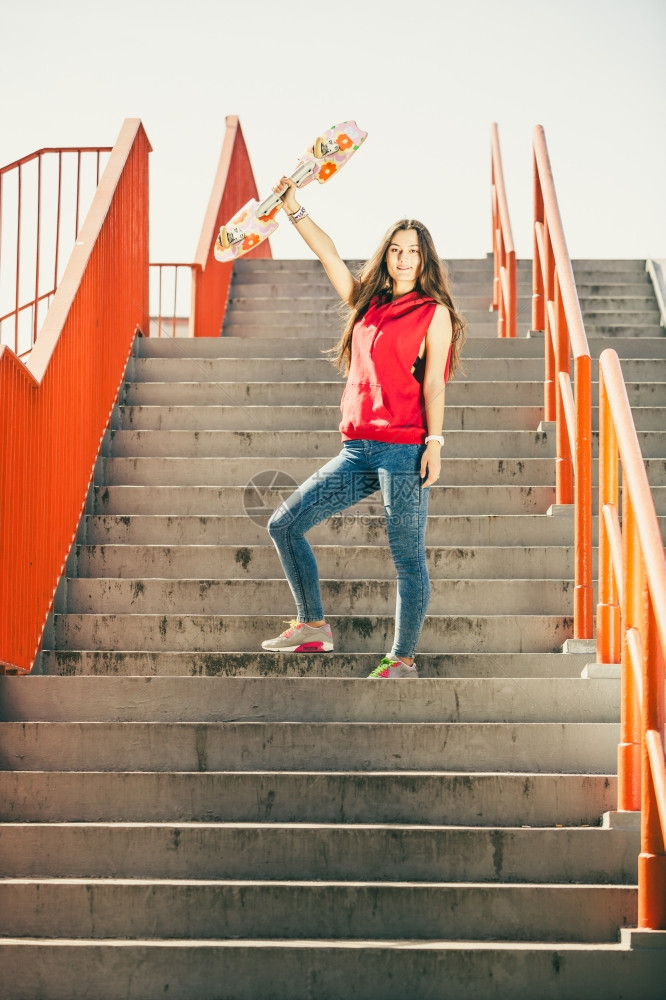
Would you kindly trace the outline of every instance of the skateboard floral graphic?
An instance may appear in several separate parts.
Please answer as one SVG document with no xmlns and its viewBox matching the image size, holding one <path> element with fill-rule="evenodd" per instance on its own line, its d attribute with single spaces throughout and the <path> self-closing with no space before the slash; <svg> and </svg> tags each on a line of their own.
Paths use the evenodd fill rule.
<svg viewBox="0 0 666 1000">
<path fill-rule="evenodd" d="M 278 228 L 279 222 L 275 219 L 283 205 L 279 196 L 273 193 L 260 204 L 255 198 L 247 202 L 231 220 L 221 228 L 214 247 L 214 256 L 220 262 L 230 261 L 249 252 L 271 235 Z M 355 121 L 348 121 L 333 126 L 318 137 L 299 162 L 291 177 L 300 189 L 316 179 L 319 183 L 325 183 L 345 165 L 366 139 L 367 133 L 359 129 Z"/>
</svg>

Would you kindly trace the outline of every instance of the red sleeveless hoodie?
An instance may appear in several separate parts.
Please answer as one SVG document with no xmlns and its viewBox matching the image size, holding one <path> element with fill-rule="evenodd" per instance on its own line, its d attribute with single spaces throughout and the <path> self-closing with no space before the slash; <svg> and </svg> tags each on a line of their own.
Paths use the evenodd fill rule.
<svg viewBox="0 0 666 1000">
<path fill-rule="evenodd" d="M 365 314 L 354 326 L 352 338 L 351 363 L 346 386 L 341 401 L 342 420 L 339 427 L 343 440 L 368 439 L 391 443 L 422 444 L 427 430 L 423 387 L 411 371 L 438 304 L 435 300 L 414 291 L 393 300 L 383 301 L 378 297 L 373 298 Z M 448 379 L 450 351 L 443 379 Z"/>
</svg>

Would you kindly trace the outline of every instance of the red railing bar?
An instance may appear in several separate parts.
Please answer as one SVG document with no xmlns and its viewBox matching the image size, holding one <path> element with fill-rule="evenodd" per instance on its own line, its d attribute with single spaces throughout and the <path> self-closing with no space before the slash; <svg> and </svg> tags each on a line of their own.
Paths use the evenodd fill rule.
<svg viewBox="0 0 666 1000">
<path fill-rule="evenodd" d="M 597 611 L 597 656 L 600 663 L 619 663 L 621 656 L 620 612 L 622 584 L 622 540 L 620 534 L 619 543 L 614 530 L 603 535 L 603 529 L 607 523 L 606 510 L 612 512 L 613 521 L 619 526 L 619 475 L 617 442 L 602 370 L 599 372 L 599 527 L 600 531 L 598 580 L 599 588 Z"/>
<path fill-rule="evenodd" d="M 39 293 L 40 263 L 40 253 L 41 245 L 40 241 L 41 229 L 41 193 L 42 171 L 42 160 L 40 156 L 38 161 L 37 196 L 37 228 L 36 233 L 35 264 L 35 288 L 33 318 L 33 331 L 32 335 L 33 343 L 37 336 Z"/>
<path fill-rule="evenodd" d="M 2 207 L 3 201 L 3 178 L 0 174 L 0 235 L 2 231 L 2 221 L 3 211 Z M 0 272 L 1 274 L 2 262 L 2 239 L 0 239 Z"/>
<path fill-rule="evenodd" d="M 611 557 L 611 564 L 619 603 L 622 604 L 623 594 L 622 567 L 622 534 L 617 509 L 614 504 L 603 504 L 602 509 L 602 515 Z M 610 659 L 603 662 L 615 662 Z"/>
<path fill-rule="evenodd" d="M 173 299 L 172 322 L 172 337 L 176 337 L 176 320 L 177 298 L 177 287 L 179 268 L 176 268 L 174 272 L 174 290 Z"/>
<path fill-rule="evenodd" d="M 76 198 L 75 230 L 74 233 L 74 241 L 76 241 L 79 231 L 80 196 L 80 186 L 81 164 L 81 152 L 78 150 L 77 161 L 77 175 Z"/>
<path fill-rule="evenodd" d="M 666 831 L 666 764 L 664 760 L 664 746 L 660 735 L 655 729 L 648 729 L 645 735 L 651 770 L 654 778 L 655 795 L 662 829 Z"/>
<path fill-rule="evenodd" d="M 103 147 L 95 146 L 93 147 L 45 147 L 12 162 L 0 168 L 0 175 L 22 166 L 37 158 L 47 154 L 95 153 L 99 154 L 112 152 L 113 147 Z"/>
<path fill-rule="evenodd" d="M 14 349 L 18 354 L 18 339 L 19 335 L 18 324 L 18 312 L 16 309 L 19 299 L 20 291 L 20 262 L 21 228 L 22 196 L 22 169 L 20 165 L 18 169 L 17 186 L 17 239 L 16 262 L 15 289 L 15 298 Z"/>
<path fill-rule="evenodd" d="M 565 418 L 569 441 L 575 440 L 575 402 L 569 372 L 559 372 L 559 378 L 561 399 Z M 576 470 L 576 455 L 574 450 L 571 456 L 571 461 L 574 473 Z"/>
<path fill-rule="evenodd" d="M 55 255 L 54 272 L 53 287 L 57 289 L 58 279 L 59 245 L 60 241 L 61 213 L 61 198 L 62 176 L 62 155 L 58 155 L 58 178 L 57 201 L 56 236 L 55 245 Z"/>
<path fill-rule="evenodd" d="M 177 262 L 150 261 L 150 267 L 157 268 L 187 268 L 192 269 L 198 265 L 181 261 Z"/>
<path fill-rule="evenodd" d="M 629 662 L 637 694 L 637 702 L 642 704 L 643 696 L 643 679 L 642 675 L 643 653 L 643 647 L 640 633 L 638 628 L 634 627 L 626 630 L 626 637 L 627 649 L 629 656 Z"/>
<path fill-rule="evenodd" d="M 20 313 L 27 309 L 31 308 L 34 305 L 35 301 L 40 302 L 50 297 L 55 294 L 55 288 L 41 294 L 37 300 L 30 300 L 29 302 L 17 307 L 6 314 L 0 317 L 0 322 L 1 322 L 15 315 L 16 312 Z"/>
<path fill-rule="evenodd" d="M 162 336 L 162 278 L 163 270 L 161 265 L 159 268 L 158 297 L 158 336 Z"/>
</svg>

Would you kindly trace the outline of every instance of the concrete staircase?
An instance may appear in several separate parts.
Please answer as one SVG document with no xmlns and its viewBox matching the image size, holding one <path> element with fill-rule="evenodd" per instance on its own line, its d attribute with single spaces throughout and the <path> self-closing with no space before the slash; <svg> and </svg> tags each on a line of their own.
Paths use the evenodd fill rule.
<svg viewBox="0 0 666 1000">
<path fill-rule="evenodd" d="M 418 659 L 422 680 L 392 684 L 364 680 L 391 642 L 395 589 L 378 496 L 314 529 L 326 608 L 338 643 L 334 654 L 278 655 L 261 651 L 260 640 L 281 630 L 294 605 L 264 524 L 281 497 L 337 451 L 341 380 L 320 353 L 339 326 L 334 300 L 319 266 L 313 262 L 244 260 L 237 265 L 223 339 L 138 341 L 36 671 L 38 676 L 0 680 L 0 976 L 3 1000 L 158 998 L 237 1000 L 361 998 L 650 998 L 664 995 L 665 952 L 629 949 L 619 942 L 620 930 L 636 923 L 637 830 L 602 828 L 601 815 L 615 807 L 619 685 L 613 678 L 580 678 L 593 654 L 561 651 L 572 631 L 573 520 L 568 513 L 547 514 L 554 501 L 554 434 L 542 429 L 542 338 L 497 341 L 489 309 L 490 260 L 454 262 L 454 292 L 470 323 L 465 376 L 448 388 L 442 484 L 433 489 L 427 542 L 433 593 Z M 649 283 L 640 262 L 576 262 L 575 269 L 588 332 L 596 354 L 612 340 L 622 357 L 659 514 L 666 519 L 666 348 Z M 520 262 L 521 335 L 529 325 L 530 269 Z"/>
</svg>

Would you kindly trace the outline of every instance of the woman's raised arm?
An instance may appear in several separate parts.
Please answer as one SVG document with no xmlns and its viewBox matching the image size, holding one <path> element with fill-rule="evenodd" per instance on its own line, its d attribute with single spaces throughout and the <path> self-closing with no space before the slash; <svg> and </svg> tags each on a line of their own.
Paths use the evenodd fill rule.
<svg viewBox="0 0 666 1000">
<path fill-rule="evenodd" d="M 343 301 L 352 306 L 355 301 L 359 283 L 340 256 L 332 240 L 309 216 L 305 215 L 301 220 L 297 221 L 294 225 L 305 242 L 320 260 L 334 288 Z M 290 178 L 283 176 L 273 190 L 281 196 L 285 212 L 291 216 L 299 210 L 300 206 L 295 197 L 296 185 Z"/>
</svg>

